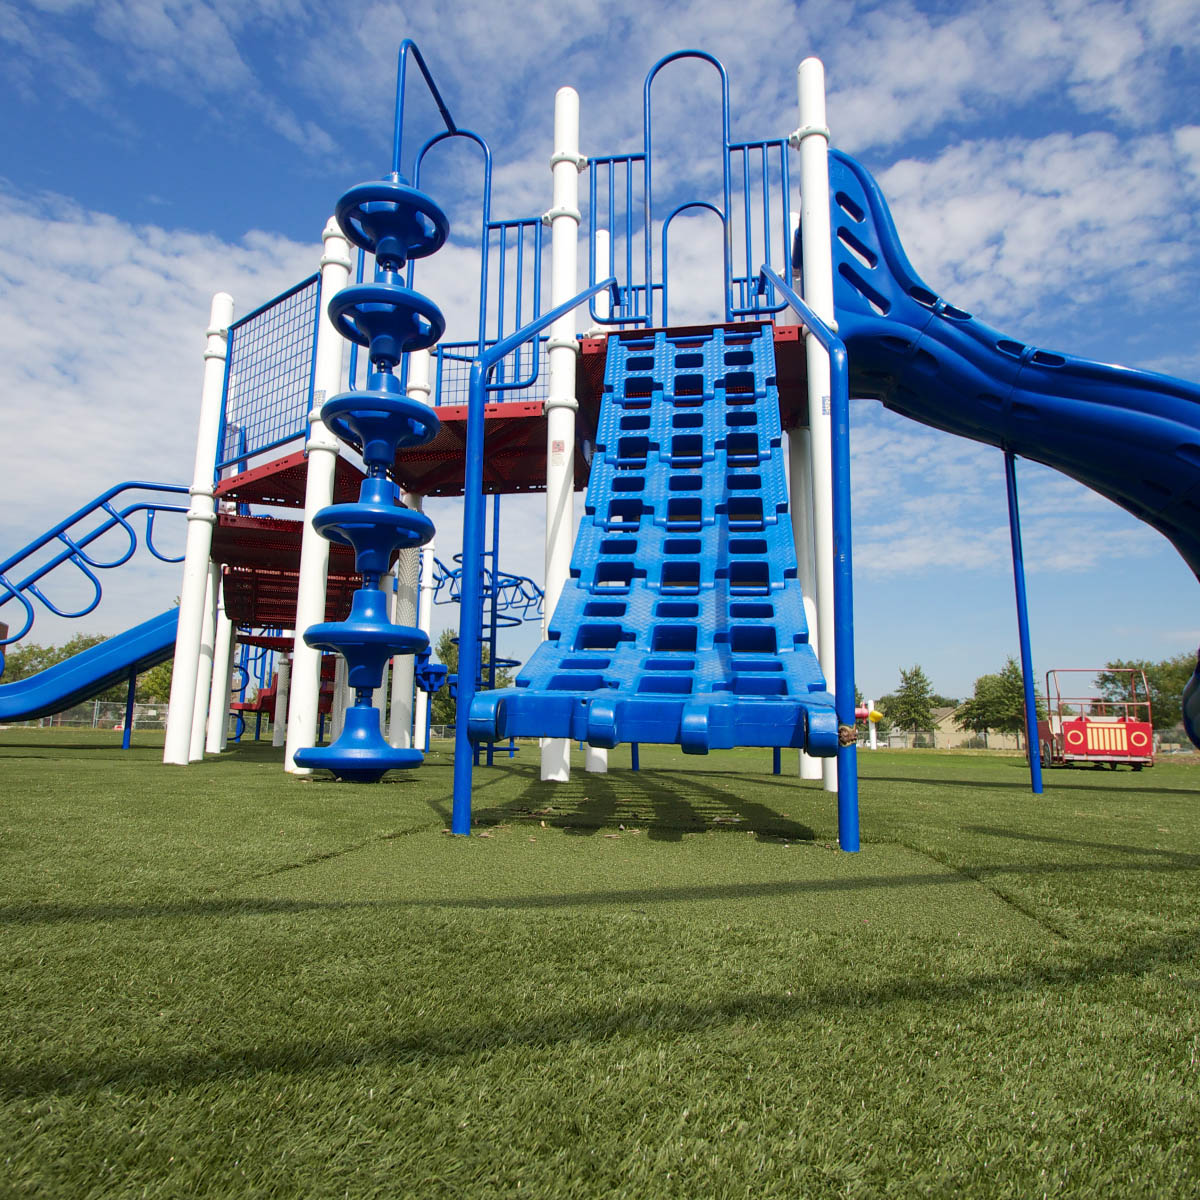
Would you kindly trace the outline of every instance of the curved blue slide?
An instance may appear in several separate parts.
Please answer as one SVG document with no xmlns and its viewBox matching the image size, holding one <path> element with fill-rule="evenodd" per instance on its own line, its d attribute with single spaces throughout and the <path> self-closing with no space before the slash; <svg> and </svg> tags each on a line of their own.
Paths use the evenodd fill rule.
<svg viewBox="0 0 1200 1200">
<path fill-rule="evenodd" d="M 0 686 L 0 723 L 25 721 L 62 711 L 126 680 L 131 669 L 141 672 L 161 663 L 174 655 L 179 608 L 172 609 L 84 651 L 33 676 Z"/>
<path fill-rule="evenodd" d="M 829 162 L 834 262 L 835 305 L 840 335 L 847 344 L 853 395 L 878 398 L 889 408 L 928 425 L 999 447 L 1057 469 L 1103 495 L 1164 534 L 1200 578 L 1200 386 L 1163 375 L 1093 361 L 1040 349 L 1007 337 L 937 296 L 914 272 L 904 252 L 883 195 L 871 175 L 851 157 L 831 149 Z"/>
</svg>

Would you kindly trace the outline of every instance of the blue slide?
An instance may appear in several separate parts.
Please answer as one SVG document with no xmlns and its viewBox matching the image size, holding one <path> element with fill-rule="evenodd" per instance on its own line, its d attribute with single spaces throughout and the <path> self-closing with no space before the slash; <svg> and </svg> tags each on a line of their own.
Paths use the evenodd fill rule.
<svg viewBox="0 0 1200 1200">
<path fill-rule="evenodd" d="M 1007 450 L 1057 469 L 1108 498 L 1166 535 L 1195 574 L 1200 575 L 1200 386 L 1163 375 L 1099 363 L 1033 347 L 1007 337 L 937 296 L 914 272 L 904 252 L 882 193 L 870 174 L 848 155 L 830 150 L 830 174 L 836 310 L 840 335 L 847 343 L 853 394 L 878 398 L 889 408 L 923 423 Z"/>
<path fill-rule="evenodd" d="M 172 609 L 28 678 L 0 686 L 0 723 L 24 721 L 59 712 L 127 680 L 131 668 L 141 673 L 173 656 L 179 609 Z"/>
</svg>

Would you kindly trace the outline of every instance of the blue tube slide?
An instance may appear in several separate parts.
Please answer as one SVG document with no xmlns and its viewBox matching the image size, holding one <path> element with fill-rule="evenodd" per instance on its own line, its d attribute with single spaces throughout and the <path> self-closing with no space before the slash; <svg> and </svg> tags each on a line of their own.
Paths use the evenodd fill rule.
<svg viewBox="0 0 1200 1200">
<path fill-rule="evenodd" d="M 62 711 L 128 679 L 131 670 L 142 672 L 173 656 L 178 620 L 178 607 L 155 617 L 28 678 L 0 686 L 0 723 L 26 721 Z"/>
<path fill-rule="evenodd" d="M 1007 337 L 939 297 L 917 276 L 906 257 L 881 191 L 866 169 L 846 154 L 830 150 L 830 179 L 837 328 L 849 352 L 852 395 L 879 398 L 886 406 L 927 425 L 983 442 L 1057 469 L 1113 501 L 1164 534 L 1200 578 L 1200 386 L 1159 374 L 1096 362 L 1031 346 Z"/>
</svg>

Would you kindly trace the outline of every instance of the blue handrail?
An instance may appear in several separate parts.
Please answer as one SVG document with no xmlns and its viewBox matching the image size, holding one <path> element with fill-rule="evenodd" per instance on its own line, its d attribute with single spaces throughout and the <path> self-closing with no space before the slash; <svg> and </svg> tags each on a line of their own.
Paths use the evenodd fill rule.
<svg viewBox="0 0 1200 1200">
<path fill-rule="evenodd" d="M 759 275 L 761 291 L 771 284 L 800 315 L 809 333 L 816 338 L 829 356 L 831 372 L 831 457 L 833 488 L 835 693 L 839 730 L 855 730 L 855 674 L 853 628 L 852 539 L 849 437 L 849 404 L 848 359 L 845 345 L 837 335 L 773 269 L 763 264 Z M 849 745 L 840 745 L 837 758 L 839 843 L 845 851 L 859 851 L 858 787 L 856 747 L 852 740 Z"/>
<path fill-rule="evenodd" d="M 510 353 L 599 292 L 616 287 L 616 279 L 609 277 L 541 316 L 481 354 L 472 365 L 464 459 L 464 511 L 459 651 L 459 686 L 456 716 L 452 829 L 455 834 L 470 834 L 473 752 L 468 733 L 468 714 L 475 693 L 481 658 L 483 530 L 483 495 L 484 413 L 488 374 Z"/>
<path fill-rule="evenodd" d="M 396 173 L 402 172 L 402 148 L 407 62 L 410 52 L 417 64 L 448 131 L 452 133 L 457 132 L 457 127 L 415 42 L 408 37 L 401 42 L 398 52 L 397 76 L 393 144 L 393 155 L 392 170 Z"/>
<path fill-rule="evenodd" d="M 26 593 L 39 601 L 55 615 L 68 618 L 85 616 L 94 610 L 101 601 L 102 585 L 94 570 L 114 569 L 129 561 L 137 549 L 138 535 L 128 518 L 139 512 L 146 512 L 145 546 L 155 558 L 168 563 L 180 563 L 184 557 L 164 555 L 153 543 L 153 526 L 156 513 L 186 513 L 187 507 L 143 499 L 117 509 L 111 502 L 123 492 L 133 491 L 188 495 L 186 486 L 127 480 L 107 490 L 35 539 L 0 564 L 0 607 L 14 599 L 24 608 L 25 621 L 16 633 L 0 639 L 0 646 L 17 642 L 29 632 L 35 621 L 35 610 Z M 82 573 L 92 586 L 92 596 L 83 608 L 71 612 L 59 607 L 45 596 L 37 584 L 57 567 L 68 562 Z M 85 552 L 85 548 L 115 528 L 121 528 L 129 542 L 116 557 L 103 561 Z M 34 569 L 17 583 L 8 577 L 12 570 L 54 542 L 59 542 L 64 548 Z M 67 533 L 73 525 L 97 511 L 108 515 L 101 523 L 80 536 Z"/>
</svg>

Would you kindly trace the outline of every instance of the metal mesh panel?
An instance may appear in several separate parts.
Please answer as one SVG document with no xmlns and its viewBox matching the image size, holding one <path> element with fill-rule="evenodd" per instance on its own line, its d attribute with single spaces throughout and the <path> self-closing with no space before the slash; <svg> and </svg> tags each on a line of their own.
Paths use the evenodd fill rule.
<svg viewBox="0 0 1200 1200">
<path fill-rule="evenodd" d="M 223 421 L 218 468 L 244 463 L 245 459 L 305 434 L 311 401 L 312 377 L 320 289 L 319 276 L 315 274 L 231 326 Z"/>
<path fill-rule="evenodd" d="M 434 360 L 431 366 L 434 402 L 437 406 L 450 405 L 467 405 L 469 397 L 469 380 L 472 363 L 478 353 L 477 343 L 440 343 L 433 351 Z M 538 363 L 537 378 L 530 386 L 514 392 L 489 391 L 489 402 L 509 400 L 520 401 L 544 401 L 549 393 L 549 376 L 547 338 L 537 338 Z M 518 368 L 526 379 L 532 372 L 532 342 L 521 348 Z"/>
</svg>

